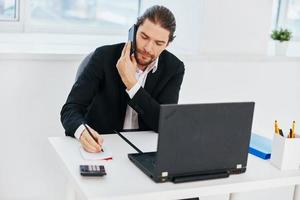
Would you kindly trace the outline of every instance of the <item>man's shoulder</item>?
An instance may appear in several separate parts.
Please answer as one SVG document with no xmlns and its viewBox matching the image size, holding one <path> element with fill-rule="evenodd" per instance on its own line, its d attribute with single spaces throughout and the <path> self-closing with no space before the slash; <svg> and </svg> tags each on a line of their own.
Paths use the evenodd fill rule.
<svg viewBox="0 0 300 200">
<path fill-rule="evenodd" d="M 94 53 L 97 55 L 110 55 L 110 56 L 112 55 L 119 56 L 119 54 L 121 54 L 122 49 L 125 43 L 116 43 L 118 44 L 114 44 L 101 46 L 95 49 Z"/>
<path fill-rule="evenodd" d="M 182 61 L 176 56 L 167 50 L 164 50 L 161 54 L 159 59 L 161 59 L 165 64 L 166 65 L 172 67 L 176 66 L 179 67 L 184 67 L 184 65 Z"/>
</svg>

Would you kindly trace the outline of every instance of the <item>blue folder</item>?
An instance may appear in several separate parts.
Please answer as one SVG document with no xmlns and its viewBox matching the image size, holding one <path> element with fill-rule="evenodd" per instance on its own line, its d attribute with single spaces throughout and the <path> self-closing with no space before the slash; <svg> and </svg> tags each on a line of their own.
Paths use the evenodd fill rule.
<svg viewBox="0 0 300 200">
<path fill-rule="evenodd" d="M 266 159 L 270 159 L 271 155 L 271 150 L 272 142 L 271 140 L 267 138 L 254 133 L 252 133 L 251 136 L 249 149 L 249 153 L 256 156 L 266 160 Z"/>
</svg>

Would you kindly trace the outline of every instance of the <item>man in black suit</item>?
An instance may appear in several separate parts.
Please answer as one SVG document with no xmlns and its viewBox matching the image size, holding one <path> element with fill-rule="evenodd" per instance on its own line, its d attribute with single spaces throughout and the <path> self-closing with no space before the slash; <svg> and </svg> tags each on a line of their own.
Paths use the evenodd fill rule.
<svg viewBox="0 0 300 200">
<path fill-rule="evenodd" d="M 145 11 L 143 15 L 139 17 L 136 24 L 138 28 L 136 35 L 136 52 L 130 55 L 131 42 L 99 47 L 100 48 L 96 49 L 87 66 L 73 86 L 65 104 L 61 111 L 61 120 L 67 136 L 71 136 L 79 139 L 84 149 L 89 152 L 97 152 L 101 151 L 103 140 L 101 134 L 113 133 L 114 130 L 136 129 L 141 130 L 152 130 L 157 131 L 158 127 L 159 107 L 160 104 L 173 104 L 178 102 L 178 97 L 184 74 L 184 64 L 176 57 L 165 49 L 173 41 L 176 24 L 174 16 L 171 11 L 162 6 L 153 6 Z M 90 136 L 84 126 L 86 123 L 96 140 L 96 141 Z"/>
</svg>

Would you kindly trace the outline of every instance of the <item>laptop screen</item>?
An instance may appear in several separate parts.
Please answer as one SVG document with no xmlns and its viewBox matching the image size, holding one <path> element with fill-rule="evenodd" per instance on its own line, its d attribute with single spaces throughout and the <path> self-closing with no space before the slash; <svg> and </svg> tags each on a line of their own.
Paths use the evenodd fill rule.
<svg viewBox="0 0 300 200">
<path fill-rule="evenodd" d="M 200 104 L 178 105 L 173 104 L 165 105 L 161 105 L 158 131 L 159 135 L 157 157 L 157 161 L 159 173 L 166 171 L 171 175 L 184 174 L 191 174 L 204 171 L 224 170 L 233 170 L 237 168 L 246 168 L 253 116 L 254 108 L 254 102 L 240 102 L 236 103 L 222 103 Z"/>
</svg>

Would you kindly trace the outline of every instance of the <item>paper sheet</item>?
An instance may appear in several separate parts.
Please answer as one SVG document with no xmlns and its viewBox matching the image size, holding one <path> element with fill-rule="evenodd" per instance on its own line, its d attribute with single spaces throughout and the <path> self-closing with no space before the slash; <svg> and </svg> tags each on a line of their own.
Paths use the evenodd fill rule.
<svg viewBox="0 0 300 200">
<path fill-rule="evenodd" d="M 83 147 L 80 147 L 80 151 L 81 155 L 83 158 L 83 159 L 88 160 L 108 160 L 112 159 L 112 153 L 105 147 L 103 147 L 103 152 L 95 153 L 90 153 L 84 150 Z"/>
</svg>

